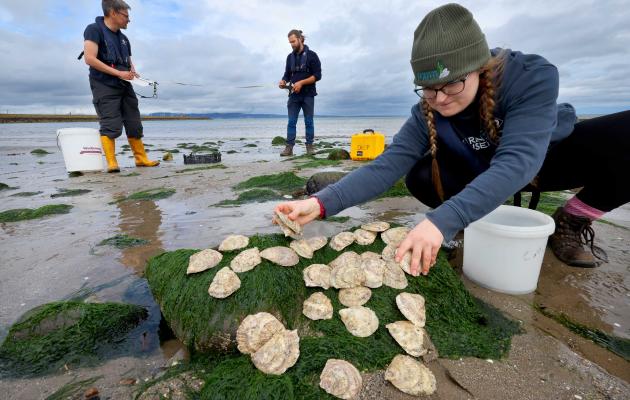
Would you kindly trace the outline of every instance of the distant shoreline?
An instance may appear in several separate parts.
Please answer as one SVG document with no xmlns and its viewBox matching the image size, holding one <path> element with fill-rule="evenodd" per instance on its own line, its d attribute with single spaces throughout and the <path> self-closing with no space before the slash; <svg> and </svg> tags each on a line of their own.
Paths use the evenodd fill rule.
<svg viewBox="0 0 630 400">
<path fill-rule="evenodd" d="M 66 115 L 44 114 L 0 114 L 0 124 L 17 123 L 39 123 L 62 122 L 97 122 L 99 118 L 95 115 Z M 185 120 L 210 120 L 210 117 L 194 116 L 142 116 L 142 121 L 162 121 Z"/>
</svg>

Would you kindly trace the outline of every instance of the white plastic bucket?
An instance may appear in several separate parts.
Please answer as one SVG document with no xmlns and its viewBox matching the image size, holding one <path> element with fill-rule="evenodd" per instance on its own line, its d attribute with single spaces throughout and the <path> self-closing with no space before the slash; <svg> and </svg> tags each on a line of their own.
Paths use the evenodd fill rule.
<svg viewBox="0 0 630 400">
<path fill-rule="evenodd" d="M 99 131 L 91 128 L 66 128 L 57 130 L 57 143 L 62 152 L 66 168 L 68 172 L 81 171 L 99 171 L 104 169 L 104 163 L 103 154 Z"/>
<path fill-rule="evenodd" d="M 495 291 L 511 294 L 524 294 L 532 292 L 536 289 L 542 263 L 548 238 L 555 230 L 555 224 L 552 218 L 538 211 L 512 206 L 501 205 L 495 210 L 481 219 L 469 225 L 464 232 L 464 245 L 463 272 L 472 281 L 482 286 Z"/>
</svg>

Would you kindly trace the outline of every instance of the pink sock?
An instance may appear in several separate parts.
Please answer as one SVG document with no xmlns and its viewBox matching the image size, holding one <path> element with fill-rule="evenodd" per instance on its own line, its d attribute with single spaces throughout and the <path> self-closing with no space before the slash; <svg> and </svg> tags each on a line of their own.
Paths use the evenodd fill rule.
<svg viewBox="0 0 630 400">
<path fill-rule="evenodd" d="M 565 212 L 575 216 L 584 217 L 588 218 L 592 220 L 596 220 L 602 217 L 606 212 L 599 210 L 588 205 L 584 203 L 575 196 L 568 200 L 564 207 Z"/>
</svg>

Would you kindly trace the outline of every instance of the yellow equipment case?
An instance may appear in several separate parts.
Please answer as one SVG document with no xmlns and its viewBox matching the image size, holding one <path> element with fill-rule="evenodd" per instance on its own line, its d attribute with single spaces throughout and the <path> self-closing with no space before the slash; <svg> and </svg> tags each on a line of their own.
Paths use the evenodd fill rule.
<svg viewBox="0 0 630 400">
<path fill-rule="evenodd" d="M 361 161 L 366 160 L 372 160 L 379 156 L 384 151 L 385 143 L 385 139 L 384 135 L 371 129 L 367 129 L 360 133 L 352 135 L 351 140 L 351 147 L 350 156 L 352 160 L 357 160 Z"/>
</svg>

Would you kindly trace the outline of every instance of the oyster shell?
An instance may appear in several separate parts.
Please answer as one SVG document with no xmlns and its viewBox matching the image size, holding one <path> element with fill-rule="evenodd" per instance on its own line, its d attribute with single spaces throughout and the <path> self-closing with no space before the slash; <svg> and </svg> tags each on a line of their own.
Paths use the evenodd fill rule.
<svg viewBox="0 0 630 400">
<path fill-rule="evenodd" d="M 331 286 L 332 286 L 338 289 L 349 288 L 360 286 L 365 282 L 365 273 L 360 267 L 360 263 L 357 267 L 356 265 L 345 264 L 336 268 L 332 269 L 331 278 Z"/>
<path fill-rule="evenodd" d="M 254 247 L 243 251 L 233 258 L 230 264 L 230 268 L 235 272 L 240 273 L 249 271 L 255 268 L 262 261 L 258 247 Z"/>
<path fill-rule="evenodd" d="M 360 254 L 362 260 L 371 259 L 381 259 L 381 256 L 377 253 L 371 251 L 367 251 Z"/>
<path fill-rule="evenodd" d="M 371 297 L 371 291 L 369 288 L 360 286 L 361 287 L 349 288 L 340 290 L 338 295 L 340 303 L 347 307 L 361 306 L 365 304 Z"/>
<path fill-rule="evenodd" d="M 219 264 L 222 259 L 222 254 L 215 250 L 211 249 L 205 249 L 190 256 L 189 260 L 189 264 L 187 270 L 187 274 L 198 273 L 214 267 Z"/>
<path fill-rule="evenodd" d="M 240 352 L 244 354 L 250 354 L 255 352 L 259 349 L 276 334 L 285 330 L 283 324 L 271 314 L 264 312 L 249 315 L 242 321 L 238 328 L 236 333 L 237 347 Z"/>
<path fill-rule="evenodd" d="M 363 229 L 369 231 L 378 233 L 379 232 L 383 232 L 389 229 L 390 225 L 389 223 L 381 221 L 375 221 L 373 222 L 361 225 L 361 229 Z"/>
<path fill-rule="evenodd" d="M 404 272 L 401 268 L 396 262 L 392 261 L 387 261 L 385 267 L 383 278 L 383 284 L 392 288 L 397 289 L 403 289 L 407 287 L 408 283 L 407 279 Z"/>
<path fill-rule="evenodd" d="M 377 233 L 361 229 L 354 230 L 354 234 L 355 240 L 359 245 L 369 245 L 373 243 L 376 238 L 377 234 Z"/>
<path fill-rule="evenodd" d="M 380 288 L 383 284 L 383 278 L 385 271 L 386 266 L 386 262 L 379 258 L 371 258 L 362 261 L 361 268 L 365 273 L 366 278 L 363 285 L 369 288 Z"/>
<path fill-rule="evenodd" d="M 339 310 L 339 314 L 345 326 L 352 335 L 359 337 L 367 337 L 373 334 L 378 329 L 379 321 L 375 313 L 371 309 L 361 306 L 357 306 Z"/>
<path fill-rule="evenodd" d="M 277 333 L 258 350 L 251 357 L 253 362 L 257 369 L 267 374 L 278 375 L 283 374 L 286 370 L 294 365 L 299 357 L 299 339 L 297 330 L 289 331 L 288 329 L 281 332 Z"/>
<path fill-rule="evenodd" d="M 239 289 L 241 284 L 240 280 L 236 274 L 228 267 L 225 267 L 217 272 L 208 290 L 209 295 L 213 297 L 222 299 L 227 297 Z"/>
<path fill-rule="evenodd" d="M 393 262 L 399 265 L 402 270 L 407 274 L 412 275 L 410 269 L 411 259 L 411 255 L 412 255 L 411 251 L 407 251 L 399 263 L 395 262 L 395 254 L 398 246 L 387 245 L 383 250 L 382 255 L 383 260 L 389 261 Z"/>
<path fill-rule="evenodd" d="M 293 266 L 299 263 L 299 256 L 295 252 L 295 251 L 287 247 L 281 246 L 276 246 L 265 249 L 259 253 L 261 257 L 270 261 L 275 264 L 288 267 L 289 266 Z"/>
<path fill-rule="evenodd" d="M 338 398 L 345 399 L 353 399 L 360 393 L 362 386 L 362 378 L 359 371 L 350 363 L 344 360 L 334 359 L 328 359 L 320 376 L 320 387 L 330 394 Z"/>
<path fill-rule="evenodd" d="M 419 294 L 405 293 L 401 293 L 396 296 L 396 304 L 403 315 L 414 324 L 419 327 L 424 327 L 426 321 L 425 300 L 423 296 Z"/>
<path fill-rule="evenodd" d="M 300 224 L 295 221 L 291 220 L 288 215 L 278 211 L 275 211 L 274 220 L 279 226 L 285 235 L 294 239 L 300 239 L 302 232 L 302 228 Z"/>
<path fill-rule="evenodd" d="M 423 328 L 419 327 L 408 321 L 399 321 L 385 325 L 391 335 L 396 341 L 406 352 L 412 356 L 417 357 L 421 356 L 427 353 L 427 350 L 424 345 L 425 332 Z"/>
<path fill-rule="evenodd" d="M 231 251 L 244 248 L 248 246 L 249 242 L 249 238 L 247 236 L 239 235 L 228 235 L 222 242 L 219 246 L 218 251 Z"/>
<path fill-rule="evenodd" d="M 290 248 L 294 250 L 299 256 L 304 258 L 311 259 L 313 256 L 313 251 L 312 249 L 306 240 L 300 239 L 302 240 L 295 240 L 290 243 Z"/>
<path fill-rule="evenodd" d="M 328 243 L 328 239 L 324 236 L 319 236 L 307 239 L 307 241 L 309 245 L 313 251 L 314 252 L 322 248 Z"/>
<path fill-rule="evenodd" d="M 383 250 L 381 254 L 382 259 L 386 261 L 391 261 L 395 259 L 395 254 L 398 246 L 391 245 L 387 245 Z"/>
<path fill-rule="evenodd" d="M 333 308 L 332 304 L 330 300 L 324 293 L 320 292 L 314 293 L 305 300 L 303 304 L 303 314 L 307 317 L 312 320 L 331 319 L 333 315 Z"/>
<path fill-rule="evenodd" d="M 351 232 L 341 232 L 333 237 L 330 242 L 330 247 L 336 251 L 340 251 L 354 242 L 355 238 L 354 234 Z"/>
<path fill-rule="evenodd" d="M 322 264 L 311 264 L 303 270 L 303 275 L 306 287 L 321 287 L 324 289 L 330 289 L 331 273 L 331 269 L 328 265 Z"/>
<path fill-rule="evenodd" d="M 393 245 L 397 247 L 404 239 L 410 231 L 407 227 L 398 227 L 396 228 L 392 228 L 385 231 L 381 233 L 381 237 L 384 242 L 389 245 Z"/>
<path fill-rule="evenodd" d="M 358 266 L 361 264 L 361 258 L 356 252 L 352 251 L 348 251 L 341 254 L 328 264 L 332 269 L 345 265 Z"/>
<path fill-rule="evenodd" d="M 385 379 L 391 382 L 396 388 L 405 393 L 416 396 L 423 395 L 432 395 L 436 390 L 436 379 L 432 372 L 426 367 L 418 361 L 407 355 L 396 355 L 385 372 Z"/>
</svg>

